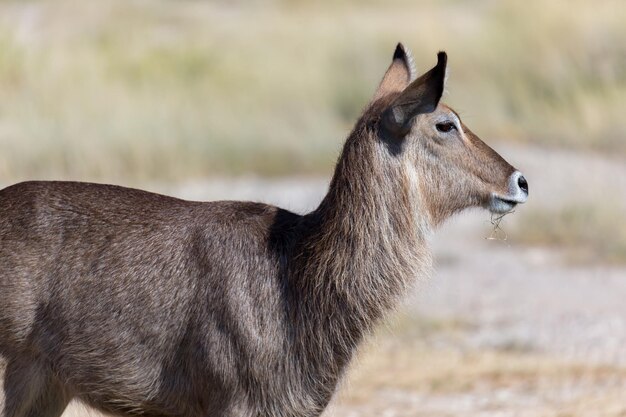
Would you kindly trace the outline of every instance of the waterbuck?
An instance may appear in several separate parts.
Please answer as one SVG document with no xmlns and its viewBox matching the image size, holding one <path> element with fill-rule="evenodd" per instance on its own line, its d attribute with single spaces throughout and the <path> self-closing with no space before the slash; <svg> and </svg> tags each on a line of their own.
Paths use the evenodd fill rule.
<svg viewBox="0 0 626 417">
<path fill-rule="evenodd" d="M 440 52 L 436 66 L 417 79 L 412 57 L 400 43 L 380 85 L 346 141 L 325 198 L 315 210 L 303 216 L 273 206 L 249 202 L 191 202 L 118 186 L 71 182 L 25 182 L 0 190 L 0 352 L 6 364 L 1 402 L 3 417 L 51 417 L 60 415 L 74 397 L 97 409 L 117 415 L 215 417 L 318 417 L 329 402 L 337 384 L 363 337 L 392 309 L 409 284 L 429 267 L 428 237 L 434 229 L 455 212 L 477 205 L 496 213 L 504 213 L 526 200 L 529 188 L 523 176 L 463 125 L 458 115 L 440 101 L 445 82 L 447 54 Z"/>
</svg>

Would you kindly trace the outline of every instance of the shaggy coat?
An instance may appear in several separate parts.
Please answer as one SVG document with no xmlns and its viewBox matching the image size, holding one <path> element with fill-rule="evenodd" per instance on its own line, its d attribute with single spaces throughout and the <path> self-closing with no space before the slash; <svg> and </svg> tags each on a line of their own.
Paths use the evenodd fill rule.
<svg viewBox="0 0 626 417">
<path fill-rule="evenodd" d="M 452 117 L 451 109 L 439 104 L 445 79 L 446 54 L 440 54 L 437 66 L 415 81 L 415 69 L 405 49 L 399 44 L 387 74 L 345 143 L 327 194 L 317 209 L 303 216 L 270 205 L 248 202 L 191 202 L 119 186 L 71 182 L 25 182 L 0 190 L 0 353 L 6 362 L 5 379 L 0 401 L 3 417 L 58 417 L 74 397 L 98 409 L 118 415 L 162 417 L 312 417 L 321 415 L 361 340 L 397 302 L 411 282 L 424 274 L 431 264 L 426 240 L 432 229 L 452 213 L 470 205 L 491 205 L 495 194 L 510 196 L 499 200 L 513 202 L 507 180 L 515 170 L 454 119 L 460 139 L 474 145 L 472 157 L 461 164 L 454 155 L 421 143 L 437 132 L 432 117 Z M 457 174 L 478 163 L 484 167 L 465 184 Z M 446 173 L 434 168 L 448 157 Z"/>
</svg>

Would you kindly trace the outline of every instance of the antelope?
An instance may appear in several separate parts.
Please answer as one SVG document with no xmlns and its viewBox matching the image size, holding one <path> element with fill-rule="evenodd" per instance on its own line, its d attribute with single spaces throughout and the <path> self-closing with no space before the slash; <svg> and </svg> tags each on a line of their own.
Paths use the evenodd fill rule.
<svg viewBox="0 0 626 417">
<path fill-rule="evenodd" d="M 119 186 L 74 182 L 24 182 L 0 190 L 0 353 L 6 365 L 0 402 L 3 417 L 59 417 L 72 398 L 111 415 L 165 417 L 313 417 L 322 414 L 361 341 L 394 307 L 413 282 L 430 270 L 429 237 L 449 216 L 476 205 L 503 214 L 528 198 L 528 184 L 521 174 L 468 129 L 452 109 L 439 102 L 445 87 L 447 54 L 438 52 L 436 66 L 419 77 L 408 49 L 398 43 L 389 68 L 344 145 L 326 195 L 316 209 L 304 216 L 262 203 L 226 201 L 192 202 Z"/>
</svg>

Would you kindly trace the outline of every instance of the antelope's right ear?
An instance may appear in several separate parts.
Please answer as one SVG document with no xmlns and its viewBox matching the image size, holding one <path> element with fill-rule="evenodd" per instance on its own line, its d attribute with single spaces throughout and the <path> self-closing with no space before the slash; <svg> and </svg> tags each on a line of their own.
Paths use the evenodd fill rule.
<svg viewBox="0 0 626 417">
<path fill-rule="evenodd" d="M 404 90 L 416 76 L 416 70 L 414 61 L 411 52 L 402 45 L 402 43 L 398 43 L 393 56 L 392 62 L 385 74 L 375 93 L 372 102 L 391 93 L 396 93 Z"/>
<path fill-rule="evenodd" d="M 382 114 L 382 122 L 385 129 L 397 137 L 402 137 L 407 134 L 410 129 L 411 123 L 414 117 L 420 114 L 433 112 L 437 107 L 444 90 L 445 85 L 447 62 L 447 56 L 445 52 L 439 52 L 437 56 L 438 60 L 436 66 L 411 83 L 391 104 Z"/>
</svg>

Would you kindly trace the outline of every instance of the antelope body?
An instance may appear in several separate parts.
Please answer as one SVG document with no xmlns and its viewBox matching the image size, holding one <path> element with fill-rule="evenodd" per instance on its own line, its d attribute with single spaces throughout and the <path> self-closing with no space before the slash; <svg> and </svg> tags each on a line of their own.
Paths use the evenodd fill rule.
<svg viewBox="0 0 626 417">
<path fill-rule="evenodd" d="M 326 196 L 316 210 L 303 216 L 269 205 L 246 202 L 190 202 L 128 188 L 75 182 L 25 182 L 0 190 L 0 353 L 6 364 L 0 403 L 3 417 L 58 417 L 74 397 L 93 407 L 117 415 L 215 417 L 313 417 L 322 414 L 354 352 L 368 331 L 392 309 L 409 284 L 429 268 L 428 235 L 449 216 L 467 207 L 480 206 L 501 214 L 527 199 L 528 188 L 523 176 L 467 129 L 452 110 L 439 102 L 445 83 L 446 54 L 439 53 L 437 66 L 416 79 L 412 59 L 402 45 L 398 45 L 392 62 L 374 96 L 347 139 Z"/>
</svg>

